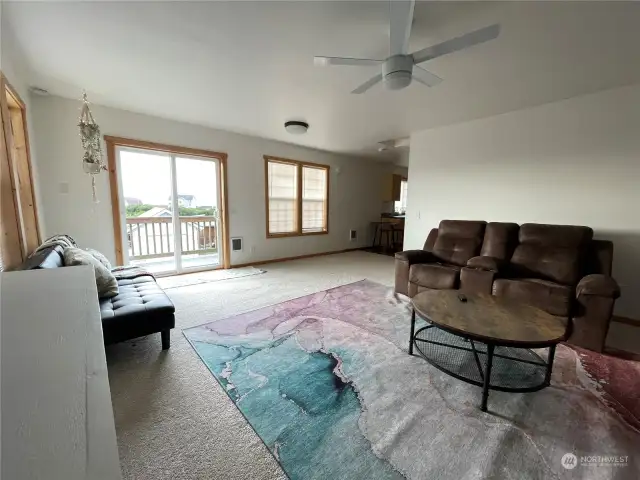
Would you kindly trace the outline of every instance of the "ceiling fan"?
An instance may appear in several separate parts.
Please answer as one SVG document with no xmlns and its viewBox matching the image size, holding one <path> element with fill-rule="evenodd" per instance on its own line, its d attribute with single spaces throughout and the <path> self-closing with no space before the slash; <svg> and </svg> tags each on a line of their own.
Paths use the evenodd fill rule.
<svg viewBox="0 0 640 480">
<path fill-rule="evenodd" d="M 385 59 L 367 59 L 318 56 L 314 57 L 314 63 L 319 66 L 339 65 L 358 66 L 376 66 L 381 65 L 382 71 L 352 91 L 353 94 L 362 94 L 381 81 L 388 90 L 399 90 L 405 88 L 414 80 L 430 87 L 437 85 L 443 79 L 417 65 L 429 60 L 477 45 L 496 38 L 500 32 L 500 25 L 496 24 L 480 29 L 410 54 L 408 52 L 408 46 L 413 17 L 415 1 L 398 1 L 390 0 L 390 56 Z"/>
<path fill-rule="evenodd" d="M 403 137 L 405 138 L 392 139 L 378 142 L 377 145 L 378 151 L 381 152 L 387 151 L 393 149 L 405 147 L 410 147 L 410 137 Z"/>
</svg>

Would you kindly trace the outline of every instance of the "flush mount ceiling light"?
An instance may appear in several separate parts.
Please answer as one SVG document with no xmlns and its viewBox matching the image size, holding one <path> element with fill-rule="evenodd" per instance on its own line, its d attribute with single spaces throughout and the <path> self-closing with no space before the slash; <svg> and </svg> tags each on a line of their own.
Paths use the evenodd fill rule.
<svg viewBox="0 0 640 480">
<path fill-rule="evenodd" d="M 410 146 L 410 137 L 402 137 L 404 138 L 393 139 L 382 141 L 377 143 L 378 151 L 381 152 L 387 151 L 387 150 Z"/>
<path fill-rule="evenodd" d="M 298 135 L 306 133 L 309 127 L 308 123 L 301 121 L 288 121 L 284 123 L 285 130 L 289 133 Z"/>
<path fill-rule="evenodd" d="M 49 94 L 49 92 L 45 89 L 36 86 L 32 86 L 28 88 L 30 92 L 36 95 L 44 96 L 48 96 Z"/>
</svg>

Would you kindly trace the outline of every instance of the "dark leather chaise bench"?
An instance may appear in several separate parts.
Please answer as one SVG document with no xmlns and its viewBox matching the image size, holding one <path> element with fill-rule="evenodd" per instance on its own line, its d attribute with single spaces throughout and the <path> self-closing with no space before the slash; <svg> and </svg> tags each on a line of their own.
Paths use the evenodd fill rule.
<svg viewBox="0 0 640 480">
<path fill-rule="evenodd" d="M 119 293 L 115 297 L 100 299 L 100 306 L 102 321 L 104 341 L 105 345 L 116 343 L 154 333 L 161 333 L 162 349 L 168 349 L 170 345 L 170 330 L 175 327 L 175 307 L 164 291 L 157 284 L 153 276 L 149 275 L 142 275 L 135 278 L 118 280 Z M 55 246 L 43 250 L 27 259 L 19 269 L 24 270 L 64 267 L 62 247 Z"/>
</svg>

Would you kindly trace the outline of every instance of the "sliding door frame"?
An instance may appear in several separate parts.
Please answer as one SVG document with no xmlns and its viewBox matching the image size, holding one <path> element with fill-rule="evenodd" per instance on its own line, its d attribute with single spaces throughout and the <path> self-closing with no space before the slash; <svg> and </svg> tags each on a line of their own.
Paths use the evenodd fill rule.
<svg viewBox="0 0 640 480">
<path fill-rule="evenodd" d="M 104 138 L 107 152 L 111 199 L 114 236 L 116 251 L 116 261 L 121 266 L 124 262 L 123 229 L 120 211 L 120 195 L 118 185 L 118 163 L 116 147 L 130 147 L 145 150 L 157 151 L 174 155 L 183 155 L 191 157 L 203 157 L 207 159 L 215 159 L 219 161 L 220 169 L 220 215 L 223 261 L 219 268 L 230 269 L 230 249 L 228 211 L 227 157 L 226 153 L 177 146 L 105 135 Z M 183 273 L 191 273 L 189 270 Z"/>
</svg>

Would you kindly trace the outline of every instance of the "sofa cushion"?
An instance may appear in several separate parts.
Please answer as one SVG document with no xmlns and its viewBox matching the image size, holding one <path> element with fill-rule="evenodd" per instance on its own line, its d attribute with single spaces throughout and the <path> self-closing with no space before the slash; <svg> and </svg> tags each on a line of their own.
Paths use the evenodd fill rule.
<svg viewBox="0 0 640 480">
<path fill-rule="evenodd" d="M 75 247 L 74 247 L 64 249 L 64 265 L 68 266 L 89 265 L 93 267 L 95 275 L 98 294 L 99 298 L 107 298 L 116 296 L 118 293 L 118 284 L 113 274 L 97 259 L 89 252 Z"/>
<path fill-rule="evenodd" d="M 525 224 L 520 227 L 519 234 L 519 243 L 511 258 L 511 267 L 515 276 L 528 277 L 537 277 L 566 285 L 576 285 L 583 273 L 583 264 L 588 244 L 594 234 L 589 227 L 573 226 L 533 224 Z"/>
<path fill-rule="evenodd" d="M 484 256 L 493 257 L 502 260 L 510 258 L 518 242 L 518 235 L 519 225 L 515 223 L 491 222 L 486 225 L 480 256 Z"/>
<path fill-rule="evenodd" d="M 415 264 L 410 267 L 409 282 L 424 287 L 434 289 L 454 289 L 458 288 L 460 271 L 460 267 L 452 265 L 432 264 Z"/>
<path fill-rule="evenodd" d="M 549 246 L 569 248 L 579 248 L 589 242 L 593 237 L 593 231 L 590 227 L 571 225 L 563 225 L 541 224 L 527 223 L 520 226 L 518 238 L 519 243 L 533 244 L 543 246 Z"/>
<path fill-rule="evenodd" d="M 432 229 L 431 229 L 423 247 L 423 250 L 431 252 L 433 249 L 436 240 L 438 235 L 438 228 L 434 228 Z"/>
<path fill-rule="evenodd" d="M 507 298 L 537 307 L 553 315 L 563 316 L 568 317 L 570 314 L 572 301 L 574 297 L 574 292 L 572 287 L 567 286 L 544 280 L 532 278 L 526 278 L 524 279 L 496 279 L 493 284 L 493 295 Z"/>
<path fill-rule="evenodd" d="M 143 276 L 132 279 L 118 280 L 119 292 L 115 297 L 100 300 L 100 305 L 105 343 L 111 343 L 175 327 L 175 320 L 174 315 L 175 309 L 172 302 L 151 276 Z"/>
<path fill-rule="evenodd" d="M 482 243 L 486 222 L 482 221 L 469 221 L 443 220 L 440 224 L 438 230 L 438 234 L 432 250 L 433 254 L 444 263 L 456 265 L 461 267 L 465 266 L 468 260 L 473 257 L 478 255 Z"/>
</svg>

